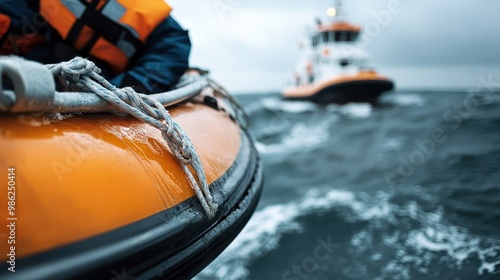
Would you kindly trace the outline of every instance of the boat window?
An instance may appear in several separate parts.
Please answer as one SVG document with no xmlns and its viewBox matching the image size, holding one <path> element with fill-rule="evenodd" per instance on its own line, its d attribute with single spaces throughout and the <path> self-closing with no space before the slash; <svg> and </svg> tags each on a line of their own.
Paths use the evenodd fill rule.
<svg viewBox="0 0 500 280">
<path fill-rule="evenodd" d="M 350 31 L 352 32 L 347 32 L 349 33 L 348 40 L 349 42 L 353 42 L 357 41 L 359 34 L 359 32 L 358 32 Z"/>
<path fill-rule="evenodd" d="M 318 45 L 319 37 L 319 35 L 314 35 L 312 38 L 312 46 L 314 47 Z"/>
<path fill-rule="evenodd" d="M 353 31 L 330 31 L 328 32 L 323 32 L 321 33 L 322 41 L 326 43 L 331 42 L 353 42 L 357 41 L 359 34 L 359 32 Z"/>
<path fill-rule="evenodd" d="M 335 42 L 341 42 L 345 41 L 344 38 L 345 38 L 345 34 L 346 32 L 341 31 L 337 31 L 333 33 L 335 33 Z"/>
<path fill-rule="evenodd" d="M 348 31 L 338 31 L 337 33 L 336 31 L 335 41 L 338 42 L 353 42 L 357 40 L 359 33 L 360 32 Z"/>
<path fill-rule="evenodd" d="M 326 43 L 329 42 L 330 42 L 329 39 L 329 32 L 323 32 L 322 35 L 322 42 Z"/>
<path fill-rule="evenodd" d="M 340 66 L 345 67 L 349 65 L 350 63 L 350 61 L 346 59 L 341 59 L 339 62 Z"/>
<path fill-rule="evenodd" d="M 335 36 L 334 32 L 330 31 L 329 34 L 329 42 L 334 42 L 335 40 Z"/>
</svg>

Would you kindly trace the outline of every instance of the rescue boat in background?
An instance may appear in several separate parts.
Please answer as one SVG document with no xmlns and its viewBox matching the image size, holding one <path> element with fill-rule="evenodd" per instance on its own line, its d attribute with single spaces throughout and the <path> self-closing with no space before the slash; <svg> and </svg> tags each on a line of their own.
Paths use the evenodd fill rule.
<svg viewBox="0 0 500 280">
<path fill-rule="evenodd" d="M 321 104 L 330 103 L 367 102 L 374 103 L 382 93 L 394 89 L 393 81 L 379 74 L 374 70 L 367 66 L 367 53 L 359 48 L 358 43 L 361 31 L 361 27 L 349 23 L 343 20 L 341 14 L 341 2 L 338 0 L 337 9 L 331 7 L 327 13 L 334 19 L 331 23 L 323 24 L 318 21 L 316 29 L 312 32 L 302 41 L 300 57 L 294 75 L 282 92 L 282 98 L 291 99 L 309 100 Z"/>
<path fill-rule="evenodd" d="M 11 83 L 13 87 L 4 86 L 0 92 L 0 182 L 1 186 L 13 186 L 11 190 L 4 189 L 0 194 L 1 220 L 14 222 L 15 226 L 8 232 L 5 227 L 0 231 L 15 239 L 14 247 L 0 246 L 2 264 L 0 278 L 8 276 L 12 279 L 172 279 L 193 277 L 221 253 L 243 228 L 255 209 L 260 196 L 262 184 L 262 167 L 257 153 L 241 119 L 241 109 L 224 90 L 204 73 L 194 71 L 185 76 L 178 89 L 153 96 L 168 106 L 170 115 L 186 132 L 197 151 L 205 172 L 210 192 L 218 209 L 212 217 L 207 216 L 185 174 L 158 129 L 131 116 L 113 112 L 103 113 L 109 104 L 90 93 L 57 93 L 47 100 L 27 100 L 34 95 L 28 91 L 46 86 L 46 81 L 32 81 L 39 76 L 22 64 L 0 59 L 0 72 L 5 84 Z M 33 112 L 32 107 L 47 107 L 43 112 Z M 72 104 L 65 101 L 83 97 Z M 10 266 L 15 266 L 15 274 L 8 271 Z M 7 204 L 13 207 L 7 212 Z M 80 108 L 76 112 L 71 106 Z"/>
</svg>

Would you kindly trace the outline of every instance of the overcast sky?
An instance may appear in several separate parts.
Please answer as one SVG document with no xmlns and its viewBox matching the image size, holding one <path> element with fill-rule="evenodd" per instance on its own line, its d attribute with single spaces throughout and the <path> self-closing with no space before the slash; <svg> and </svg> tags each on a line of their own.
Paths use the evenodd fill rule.
<svg viewBox="0 0 500 280">
<path fill-rule="evenodd" d="M 344 0 L 347 20 L 365 27 L 363 43 L 373 65 L 382 73 L 394 78 L 399 88 L 473 87 L 477 84 L 478 76 L 492 74 L 500 81 L 500 0 L 490 0 L 458 1 L 454 0 Z M 308 26 L 312 26 L 316 17 L 326 18 L 326 10 L 334 2 L 322 0 L 269 1 L 261 0 L 169 0 L 174 9 L 172 15 L 182 26 L 190 31 L 193 46 L 190 64 L 210 69 L 214 77 L 233 92 L 267 92 L 280 90 L 294 66 L 298 55 L 298 43 Z"/>
</svg>

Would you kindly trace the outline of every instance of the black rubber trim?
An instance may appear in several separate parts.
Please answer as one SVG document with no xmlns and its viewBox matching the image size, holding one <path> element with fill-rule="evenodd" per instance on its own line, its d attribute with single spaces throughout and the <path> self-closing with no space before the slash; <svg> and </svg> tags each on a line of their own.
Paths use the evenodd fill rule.
<svg viewBox="0 0 500 280">
<path fill-rule="evenodd" d="M 309 100 L 318 103 L 337 103 L 344 104 L 350 102 L 375 102 L 382 93 L 386 91 L 392 90 L 394 86 L 393 82 L 384 80 L 362 80 L 360 81 L 350 81 L 331 85 L 320 90 L 315 95 L 304 97 L 284 97 L 285 99 L 292 100 Z"/>
<path fill-rule="evenodd" d="M 16 261 L 16 273 L 9 274 L 9 279 L 177 279 L 190 278 L 197 274 L 222 252 L 238 234 L 254 212 L 260 196 L 262 185 L 262 169 L 258 155 L 248 136 L 244 131 L 241 136 L 241 145 L 236 161 L 224 175 L 210 185 L 215 201 L 219 206 L 218 214 L 209 221 L 195 196 L 176 206 L 140 221 L 101 235 L 94 237 L 47 252 Z M 1 265 L 0 279 L 6 275 L 7 265 Z"/>
</svg>

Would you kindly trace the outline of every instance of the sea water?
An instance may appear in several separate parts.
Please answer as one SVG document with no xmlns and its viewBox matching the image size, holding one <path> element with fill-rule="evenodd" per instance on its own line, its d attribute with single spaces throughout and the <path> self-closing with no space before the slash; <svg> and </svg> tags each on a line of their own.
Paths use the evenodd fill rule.
<svg viewBox="0 0 500 280">
<path fill-rule="evenodd" d="M 395 92 L 384 95 L 379 104 L 356 104 L 319 106 L 305 101 L 282 101 L 278 94 L 237 96 L 252 121 L 250 129 L 265 166 L 265 186 L 259 206 L 252 218 L 238 237 L 214 262 L 198 275 L 198 279 L 448 279 L 500 279 L 500 94 L 477 90 L 462 92 Z"/>
</svg>

